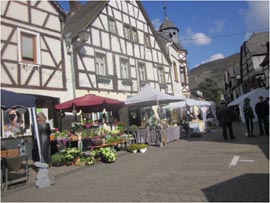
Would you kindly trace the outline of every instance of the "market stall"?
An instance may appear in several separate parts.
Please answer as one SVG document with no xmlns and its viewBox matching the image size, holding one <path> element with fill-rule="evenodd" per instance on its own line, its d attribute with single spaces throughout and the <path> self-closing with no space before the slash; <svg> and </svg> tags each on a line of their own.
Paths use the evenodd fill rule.
<svg viewBox="0 0 270 203">
<path fill-rule="evenodd" d="M 164 104 L 166 104 L 172 102 L 184 101 L 185 99 L 184 95 L 175 96 L 164 93 L 157 90 L 148 84 L 146 84 L 143 89 L 134 96 L 129 98 L 125 101 L 125 105 L 129 107 L 133 107 L 136 106 L 141 107 L 154 106 L 156 105 L 158 110 L 160 108 L 159 105 Z M 174 129 L 170 127 L 162 132 L 162 126 L 160 123 L 160 119 L 158 114 L 156 119 L 159 122 L 155 122 L 152 126 L 151 121 L 149 122 L 145 125 L 145 121 L 146 120 L 142 119 L 142 123 L 140 128 L 138 129 L 136 137 L 136 142 L 141 143 L 146 143 L 150 145 L 159 145 L 161 141 L 161 138 L 162 134 L 166 134 L 168 138 L 168 142 L 177 139 L 179 139 L 180 135 L 180 131 L 179 133 L 175 133 L 175 129 Z M 149 118 L 150 121 L 153 118 Z"/>
<path fill-rule="evenodd" d="M 5 182 L 5 189 L 8 189 L 10 180 L 9 173 L 20 170 L 23 162 L 24 162 L 25 166 L 25 172 L 26 184 L 28 180 L 28 158 L 31 153 L 32 145 L 32 137 L 31 132 L 28 125 L 28 129 L 24 128 L 20 128 L 19 120 L 15 128 L 9 123 L 5 123 L 5 128 L 3 128 L 3 121 L 1 128 L 1 162 L 3 165 L 4 176 Z M 17 118 L 20 114 L 20 112 L 28 110 L 31 117 L 33 128 L 34 129 L 38 144 L 38 152 L 41 161 L 43 158 L 41 155 L 40 143 L 36 116 L 35 99 L 33 96 L 26 95 L 13 92 L 1 89 L 1 108 L 2 122 L 4 115 L 3 111 L 6 111 L 11 114 L 8 115 L 10 122 L 15 121 L 17 122 Z"/>
</svg>

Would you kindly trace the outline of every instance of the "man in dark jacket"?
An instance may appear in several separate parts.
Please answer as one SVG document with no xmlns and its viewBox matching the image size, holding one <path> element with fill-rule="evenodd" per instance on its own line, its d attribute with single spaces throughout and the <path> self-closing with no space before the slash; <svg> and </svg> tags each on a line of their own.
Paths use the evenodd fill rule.
<svg viewBox="0 0 270 203">
<path fill-rule="evenodd" d="M 235 138 L 233 134 L 232 124 L 233 116 L 233 111 L 227 107 L 226 102 L 222 102 L 221 105 L 222 105 L 220 109 L 217 113 L 218 121 L 219 119 L 220 126 L 222 126 L 223 130 L 223 134 L 224 140 L 228 140 L 227 131 L 227 127 L 229 130 L 230 137 L 231 139 L 235 139 Z"/>
<path fill-rule="evenodd" d="M 260 133 L 261 136 L 265 134 L 266 135 L 270 134 L 269 133 L 269 126 L 268 118 L 269 106 L 266 101 L 263 101 L 263 97 L 261 96 L 257 99 L 260 101 L 256 104 L 255 109 L 255 111 L 257 115 L 259 125 Z M 263 128 L 263 124 L 264 126 L 264 131 Z"/>
</svg>

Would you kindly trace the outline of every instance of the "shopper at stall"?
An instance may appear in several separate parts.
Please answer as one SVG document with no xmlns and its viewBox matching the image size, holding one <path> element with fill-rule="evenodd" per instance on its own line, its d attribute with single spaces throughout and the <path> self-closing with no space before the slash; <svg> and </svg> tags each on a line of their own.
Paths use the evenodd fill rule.
<svg viewBox="0 0 270 203">
<path fill-rule="evenodd" d="M 234 135 L 233 134 L 232 123 L 233 117 L 233 113 L 230 108 L 228 108 L 225 101 L 224 101 L 220 104 L 222 105 L 218 112 L 217 111 L 217 115 L 221 128 L 222 126 L 223 132 L 223 134 L 224 140 L 228 140 L 227 132 L 227 128 L 228 128 L 230 137 L 231 139 L 235 139 Z"/>
<path fill-rule="evenodd" d="M 50 164 L 51 150 L 50 143 L 50 139 L 51 129 L 49 123 L 46 122 L 46 117 L 43 112 L 39 112 L 37 115 L 38 127 L 40 144 L 42 160 L 39 160 L 38 151 L 38 146 L 37 142 L 36 135 L 34 137 L 33 156 L 33 161 L 43 161 L 48 164 Z"/>
<path fill-rule="evenodd" d="M 255 137 L 255 135 L 253 135 L 253 124 L 254 114 L 251 106 L 250 105 L 250 98 L 245 98 L 244 103 L 243 109 L 244 115 L 246 126 L 248 133 L 248 137 Z"/>
<path fill-rule="evenodd" d="M 20 115 L 18 111 L 14 109 L 10 109 L 8 110 L 7 111 L 8 118 L 8 122 L 4 127 L 4 136 L 5 138 L 10 137 L 14 137 L 18 136 L 18 135 L 23 133 L 23 130 L 21 126 Z"/>
</svg>

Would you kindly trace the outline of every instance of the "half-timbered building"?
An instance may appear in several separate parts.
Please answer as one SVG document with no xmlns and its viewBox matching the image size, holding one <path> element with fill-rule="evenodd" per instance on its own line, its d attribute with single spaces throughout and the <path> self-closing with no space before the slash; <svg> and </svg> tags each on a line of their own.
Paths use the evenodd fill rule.
<svg viewBox="0 0 270 203">
<path fill-rule="evenodd" d="M 122 100 L 136 93 L 147 83 L 157 89 L 170 94 L 174 94 L 171 71 L 171 61 L 160 41 L 155 30 L 140 1 L 90 1 L 81 7 L 78 2 L 72 3 L 73 7 L 67 20 L 64 30 L 64 35 L 71 39 L 70 45 L 73 58 L 73 64 L 75 79 L 75 87 L 76 95 L 83 95 L 88 92 Z M 78 34 L 82 30 L 86 30 L 90 35 L 89 40 L 82 45 L 79 43 Z"/>
<path fill-rule="evenodd" d="M 62 37 L 62 30 L 65 17 L 65 11 L 54 1 L 2 1 L 1 4 L 1 88 L 21 93 L 36 95 L 36 104 L 38 108 L 47 108 L 50 119 L 57 116 L 53 106 L 59 102 L 59 98 L 64 99 L 68 99 L 69 95 L 67 91 L 70 79 L 67 79 L 70 71 L 66 69 L 64 45 Z"/>
<path fill-rule="evenodd" d="M 260 65 L 263 61 L 265 57 L 267 54 L 267 48 L 265 45 L 268 40 L 269 42 L 269 32 L 263 32 L 259 33 L 255 33 L 246 41 L 242 44 L 240 51 L 240 70 L 242 82 L 243 89 L 243 93 L 246 93 L 253 89 L 257 89 L 256 88 L 265 86 L 265 82 L 264 71 L 262 67 Z"/>
</svg>

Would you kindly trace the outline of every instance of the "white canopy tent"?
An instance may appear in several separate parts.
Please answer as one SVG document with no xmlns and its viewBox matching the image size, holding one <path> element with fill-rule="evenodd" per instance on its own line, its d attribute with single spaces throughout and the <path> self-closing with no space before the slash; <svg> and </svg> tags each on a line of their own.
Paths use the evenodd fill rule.
<svg viewBox="0 0 270 203">
<path fill-rule="evenodd" d="M 210 106 L 214 103 L 213 102 L 205 101 L 190 99 L 186 99 L 185 101 L 177 102 L 173 103 L 163 107 L 165 109 L 169 109 L 182 108 L 186 106 L 186 105 L 191 106 Z"/>
<path fill-rule="evenodd" d="M 243 95 L 242 95 L 227 105 L 230 107 L 231 106 L 239 106 L 241 121 L 245 123 L 243 111 L 244 101 L 245 98 L 250 98 L 250 105 L 252 108 L 254 112 L 255 117 L 254 121 L 257 121 L 257 116 L 255 112 L 255 106 L 258 101 L 258 97 L 261 96 L 265 98 L 265 97 L 269 97 L 269 90 L 268 90 L 264 88 L 257 88 Z"/>
<path fill-rule="evenodd" d="M 148 84 L 146 84 L 143 89 L 134 96 L 129 98 L 125 101 L 125 105 L 128 106 L 136 106 L 143 107 L 147 106 L 158 105 L 164 103 L 174 102 L 181 101 L 185 100 L 185 97 L 183 95 L 179 96 L 175 96 L 164 93 L 157 90 Z"/>
<path fill-rule="evenodd" d="M 190 99 L 187 99 L 184 101 L 172 103 L 166 106 L 162 107 L 164 109 L 172 109 L 185 108 L 187 105 L 191 107 L 196 106 L 200 107 L 202 110 L 202 107 L 209 107 L 213 115 L 215 120 L 217 120 L 216 113 L 216 106 L 214 102 L 210 101 L 206 101 Z"/>
</svg>

